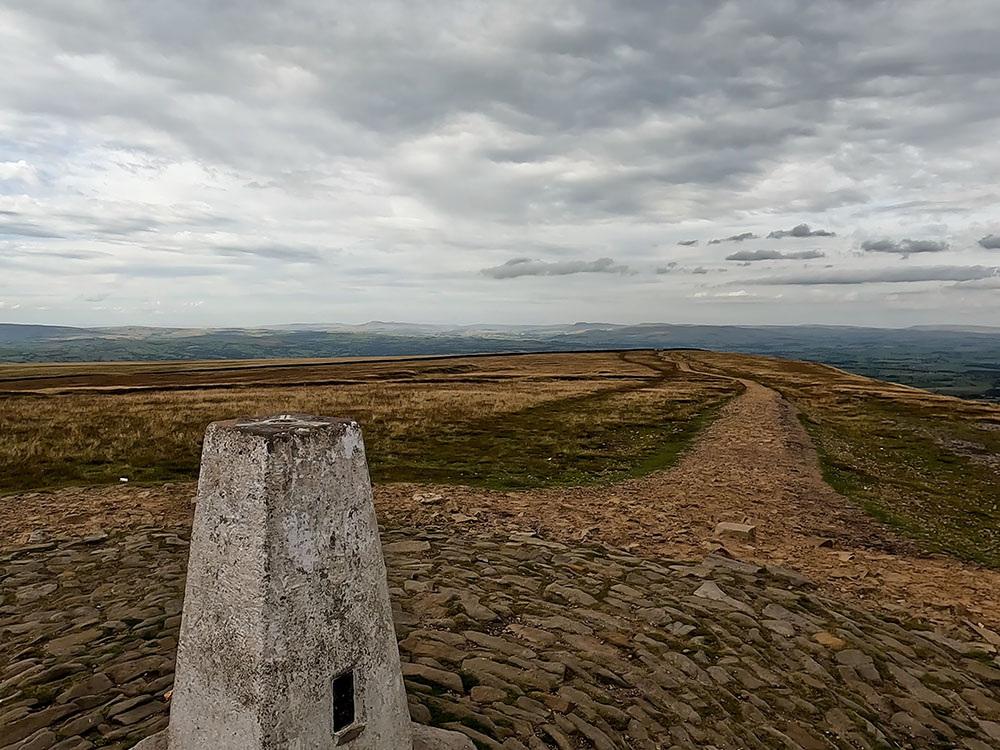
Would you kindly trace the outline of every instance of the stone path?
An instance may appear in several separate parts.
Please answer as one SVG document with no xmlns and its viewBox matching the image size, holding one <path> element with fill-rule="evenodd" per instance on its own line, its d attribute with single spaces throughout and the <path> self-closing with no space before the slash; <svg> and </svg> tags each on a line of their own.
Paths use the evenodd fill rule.
<svg viewBox="0 0 1000 750">
<path fill-rule="evenodd" d="M 395 528 L 383 533 L 411 711 L 415 720 L 460 729 L 482 748 L 524 749 L 701 748 L 740 750 L 747 748 L 962 748 L 984 750 L 1000 747 L 1000 666 L 995 645 L 952 641 L 913 622 L 894 622 L 820 595 L 808 581 L 793 573 L 711 557 L 698 564 L 645 558 L 590 545 L 565 545 L 522 534 L 500 536 L 444 529 Z M 110 536 L 53 540 L 0 551 L 0 749 L 11 750 L 125 748 L 166 725 L 187 552 L 184 530 L 148 527 Z"/>
</svg>

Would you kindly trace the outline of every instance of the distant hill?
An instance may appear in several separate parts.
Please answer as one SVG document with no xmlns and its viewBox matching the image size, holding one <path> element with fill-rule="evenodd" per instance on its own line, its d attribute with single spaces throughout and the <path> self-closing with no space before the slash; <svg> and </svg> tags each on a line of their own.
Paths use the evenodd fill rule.
<svg viewBox="0 0 1000 750">
<path fill-rule="evenodd" d="M 908 384 L 962 397 L 1000 399 L 1000 328 L 967 326 L 921 326 L 902 330 L 838 326 L 719 326 L 654 324 L 620 325 L 596 322 L 580 322 L 562 325 L 495 325 L 441 326 L 375 321 L 360 325 L 298 324 L 257 328 L 197 329 L 140 327 L 84 328 L 0 324 L 0 362 L 15 363 L 31 362 L 142 361 L 365 356 L 406 356 L 487 353 L 663 348 L 705 349 L 766 355 L 821 362 L 875 378 Z"/>
<path fill-rule="evenodd" d="M 924 326 L 913 326 L 908 330 L 938 331 L 943 332 L 961 332 L 980 333 L 1000 335 L 1000 327 L 989 326 L 953 325 L 926 325 Z"/>
<path fill-rule="evenodd" d="M 59 326 L 9 324 L 0 322 L 0 343 L 39 341 L 53 339 L 64 339 L 82 336 L 89 336 L 98 335 L 98 332 L 88 329 Z"/>
</svg>

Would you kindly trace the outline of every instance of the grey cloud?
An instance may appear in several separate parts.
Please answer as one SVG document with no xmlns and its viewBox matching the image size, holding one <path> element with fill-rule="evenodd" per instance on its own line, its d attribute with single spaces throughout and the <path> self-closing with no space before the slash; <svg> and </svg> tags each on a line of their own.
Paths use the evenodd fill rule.
<svg viewBox="0 0 1000 750">
<path fill-rule="evenodd" d="M 70 265 L 62 261 L 77 261 L 88 265 L 72 264 L 73 273 L 79 273 L 84 270 L 98 269 L 101 263 L 114 259 L 112 253 L 81 250 L 34 247 L 12 245 L 0 254 L 0 265 L 9 268 L 42 269 L 48 274 L 70 268 Z"/>
<path fill-rule="evenodd" d="M 694 268 L 688 268 L 680 267 L 677 262 L 670 262 L 656 268 L 656 275 L 662 275 L 671 274 L 677 272 L 682 273 L 686 273 L 694 275 L 706 275 L 713 272 L 726 273 L 729 269 L 719 268 L 712 269 L 704 266 L 698 266 Z"/>
<path fill-rule="evenodd" d="M 861 243 L 861 249 L 866 252 L 889 253 L 898 254 L 905 258 L 912 254 L 942 252 L 949 249 L 949 245 L 946 241 L 928 240 L 918 240 L 904 239 L 900 241 L 885 239 L 865 241 Z"/>
<path fill-rule="evenodd" d="M 681 246 L 694 246 L 698 244 L 698 240 L 684 240 L 676 243 Z"/>
<path fill-rule="evenodd" d="M 713 245 L 720 244 L 724 242 L 740 242 L 753 239 L 759 239 L 758 235 L 751 232 L 747 232 L 723 238 L 715 239 L 710 240 L 708 244 Z"/>
<path fill-rule="evenodd" d="M 980 246 L 986 249 L 1000 249 L 1000 235 L 991 234 L 982 238 L 977 242 Z"/>
<path fill-rule="evenodd" d="M 188 224 L 195 223 L 207 227 L 224 225 L 229 220 L 202 206 L 193 207 L 176 204 L 167 208 L 141 204 L 110 203 L 106 201 L 85 201 L 84 205 L 93 212 L 87 213 L 78 205 L 53 210 L 46 205 L 36 205 L 29 211 L 0 210 L 0 235 L 5 235 L 51 239 L 104 239 L 114 242 L 134 236 L 157 232 L 173 223 Z M 122 201 L 128 200 L 128 195 L 121 195 Z"/>
<path fill-rule="evenodd" d="M 103 275 L 112 275 L 120 277 L 124 280 L 143 278 L 152 279 L 187 278 L 192 277 L 214 277 L 223 276 L 231 273 L 231 269 L 217 266 L 177 265 L 161 265 L 150 263 L 129 261 L 118 263 L 102 263 L 94 265 L 92 272 Z"/>
<path fill-rule="evenodd" d="M 796 226 L 789 230 L 780 230 L 772 231 L 768 236 L 769 239 L 781 239 L 787 237 L 801 238 L 820 237 L 833 237 L 837 235 L 834 232 L 820 229 L 812 230 L 808 224 L 803 223 Z"/>
<path fill-rule="evenodd" d="M 811 193 L 791 202 L 789 207 L 800 212 L 811 213 L 821 213 L 833 209 L 862 204 L 870 204 L 871 196 L 863 190 L 855 187 L 841 189 L 819 194 Z M 870 210 L 867 206 L 864 210 Z"/>
<path fill-rule="evenodd" d="M 767 260 L 780 260 L 813 259 L 825 257 L 825 253 L 818 250 L 812 250 L 793 252 L 784 252 L 773 250 L 758 250 L 754 251 L 746 250 L 741 250 L 726 256 L 726 260 L 735 261 L 745 261 L 749 262 Z"/>
<path fill-rule="evenodd" d="M 169 134 L 201 157 L 254 167 L 291 159 L 303 166 L 346 155 L 373 159 L 417 137 L 443 132 L 468 112 L 510 134 L 493 140 L 472 122 L 465 127 L 470 147 L 455 157 L 482 171 L 490 185 L 465 210 L 518 216 L 532 211 L 582 213 L 588 208 L 624 206 L 644 214 L 653 210 L 646 193 L 665 185 L 751 187 L 779 158 L 828 153 L 847 127 L 854 141 L 879 149 L 889 128 L 900 147 L 931 134 L 905 132 L 923 111 L 941 117 L 934 87 L 954 87 L 955 77 L 988 70 L 998 56 L 982 45 L 974 56 L 962 40 L 970 31 L 957 23 L 935 23 L 942 37 L 932 53 L 908 41 L 904 29 L 920 28 L 927 10 L 895 15 L 882 3 L 833 2 L 821 10 L 796 1 L 791 12 L 714 1 L 695 6 L 633 2 L 612 12 L 600 3 L 584 0 L 563 7 L 574 23 L 562 26 L 529 2 L 511 2 L 507 11 L 496 10 L 504 33 L 498 45 L 472 6 L 414 12 L 406 3 L 384 2 L 376 14 L 359 5 L 318 6 L 305 0 L 288 0 L 280 14 L 263 2 L 232 7 L 178 0 L 170 8 L 125 13 L 129 39 L 110 35 L 102 3 L 76 8 L 73 25 L 63 25 L 61 5 L 52 1 L 11 0 L 10 5 L 31 29 L 73 57 L 103 56 L 112 69 L 131 72 L 115 88 L 65 62 L 55 64 L 39 49 L 34 80 L 8 83 L 10 97 L 21 109 L 89 123 L 111 115 Z M 518 182 L 489 164 L 541 165 L 582 147 L 596 157 L 629 167 L 624 174 Z M 431 182 L 424 199 L 451 209 L 463 195 L 462 184 L 432 177 L 438 163 L 393 173 L 408 186 Z M 867 104 L 877 94 L 908 112 L 906 120 L 873 116 Z M 679 125 L 662 134 L 635 129 L 650 117 L 676 116 Z M 478 29 L 470 44 L 457 43 L 455 29 Z M 870 29 L 897 30 L 892 45 Z M 859 187 L 843 187 L 841 193 L 865 197 Z M 291 96 L 284 98 L 281 83 L 291 86 Z"/>
<path fill-rule="evenodd" d="M 53 218 L 65 222 L 67 226 L 66 233 L 88 233 L 94 236 L 106 236 L 113 239 L 151 232 L 155 232 L 162 223 L 151 217 L 124 216 L 118 217 L 82 214 L 78 213 L 67 213 Z"/>
<path fill-rule="evenodd" d="M 884 231 L 879 206 L 907 206 L 904 226 L 927 227 L 933 218 L 946 237 L 995 219 L 981 199 L 1000 185 L 1000 157 L 988 146 L 1000 124 L 1000 46 L 989 23 L 996 0 L 965 0 L 960 14 L 942 0 L 739 3 L 732 0 L 657 3 L 650 0 L 430 4 L 419 8 L 402 1 L 318 3 L 314 0 L 138 3 L 6 0 L 0 65 L 18 74 L 0 77 L 4 137 L 1 158 L 44 177 L 37 185 L 3 183 L 0 208 L 13 206 L 27 189 L 26 209 L 8 222 L 39 246 L 78 242 L 134 258 L 152 245 L 244 268 L 235 258 L 266 257 L 266 270 L 239 280 L 241 291 L 268 287 L 287 263 L 289 288 L 312 290 L 323 306 L 342 271 L 330 264 L 307 276 L 293 265 L 328 246 L 367 250 L 385 278 L 364 291 L 364 314 L 377 318 L 397 300 L 391 281 L 418 284 L 458 256 L 474 270 L 518 254 L 559 260 L 596 247 L 622 265 L 646 268 L 665 226 L 692 236 L 701 221 L 720 227 L 702 240 L 742 227 L 790 226 L 804 217 L 820 226 L 853 226 L 860 238 Z M 217 212 L 229 235 L 271 237 L 273 247 L 229 249 L 194 211 Z M 436 285 L 443 310 L 418 310 L 436 319 L 469 314 L 460 280 Z M 624 316 L 673 315 L 660 298 L 638 302 Z M 220 317 L 231 313 L 209 285 L 197 290 Z M 281 318 L 289 307 L 260 302 L 260 316 Z M 932 252 L 916 243 L 907 251 L 869 249 L 871 254 Z M 88 277 L 66 271 L 57 281 L 88 284 Z M 512 293 L 492 310 L 510 316 Z M 556 240 L 572 255 L 539 249 Z M 330 306 L 302 309 L 323 318 Z M 189 212 L 171 210 L 192 195 Z"/>
<path fill-rule="evenodd" d="M 623 274 L 628 272 L 628 266 L 617 263 L 610 258 L 600 258 L 594 261 L 569 261 L 549 262 L 528 258 L 514 258 L 499 266 L 481 269 L 481 274 L 496 279 L 505 279 L 526 276 L 558 276 L 585 273 Z"/>
<path fill-rule="evenodd" d="M 743 283 L 766 285 L 844 285 L 874 283 L 902 283 L 936 281 L 964 282 L 992 278 L 1000 274 L 1000 267 L 974 266 L 946 266 L 872 270 L 862 269 L 851 269 L 810 272 L 794 275 L 757 278 Z"/>
<path fill-rule="evenodd" d="M 243 257 L 248 256 L 276 260 L 282 260 L 292 262 L 315 262 L 322 259 L 321 253 L 314 249 L 275 244 L 252 245 L 245 246 L 229 245 L 219 245 L 214 248 L 215 252 L 219 255 L 234 257 Z"/>
<path fill-rule="evenodd" d="M 280 14 L 265 4 L 246 4 L 236 9 L 177 0 L 170 9 L 128 14 L 129 39 L 109 36 L 99 4 L 77 8 L 72 26 L 63 28 L 59 3 L 11 0 L 11 5 L 73 55 L 105 53 L 134 75 L 120 95 L 70 69 L 49 71 L 52 84 L 68 73 L 64 96 L 43 96 L 29 84 L 14 87 L 18 102 L 82 120 L 99 118 L 110 108 L 117 116 L 140 119 L 176 134 L 203 153 L 243 161 L 261 159 L 261 154 L 245 147 L 258 136 L 293 128 L 297 138 L 275 139 L 283 157 L 292 143 L 302 143 L 298 158 L 307 159 L 312 146 L 375 153 L 382 138 L 395 141 L 435 130 L 457 113 L 480 112 L 522 133 L 544 136 L 540 143 L 482 144 L 481 154 L 507 153 L 512 164 L 542 163 L 590 133 L 600 134 L 640 121 L 647 113 L 676 112 L 695 118 L 691 127 L 662 136 L 626 133 L 621 143 L 606 138 L 601 148 L 650 155 L 649 145 L 670 146 L 655 170 L 665 182 L 672 174 L 696 182 L 738 183 L 766 170 L 770 155 L 809 150 L 803 139 L 824 137 L 821 115 L 830 115 L 833 130 L 846 123 L 855 137 L 880 137 L 888 128 L 906 129 L 888 116 L 874 117 L 863 103 L 879 92 L 892 102 L 929 106 L 933 96 L 919 86 L 949 86 L 956 76 L 989 70 L 996 57 L 983 45 L 974 56 L 960 40 L 961 24 L 938 24 L 942 38 L 931 54 L 902 35 L 926 13 L 891 14 L 884 3 L 833 2 L 821 11 L 799 1 L 780 16 L 771 9 L 712 2 L 689 8 L 679 3 L 631 3 L 612 12 L 601 4 L 582 0 L 564 7 L 575 23 L 561 26 L 529 3 L 510 3 L 501 46 L 456 44 L 453 32 L 477 18 L 474 6 L 409 13 L 405 4 L 384 2 L 376 15 L 350 3 L 325 7 L 301 0 L 289 0 Z M 180 93 L 189 106 L 229 95 L 234 107 L 258 115 L 248 129 L 212 128 L 215 111 L 172 110 L 163 89 Z M 271 109 L 264 89 L 280 71 L 311 84 L 307 97 L 290 103 L 305 110 L 300 114 Z M 356 128 L 370 137 L 331 139 L 339 130 Z M 901 39 L 890 44 L 870 29 L 896 30 Z M 238 40 L 223 30 L 240 28 Z M 156 84 L 147 93 L 142 76 Z"/>
<path fill-rule="evenodd" d="M 63 235 L 46 228 L 31 223 L 15 221 L 4 221 L 0 220 L 0 236 L 30 237 L 48 239 L 61 239 Z"/>
<path fill-rule="evenodd" d="M 896 213 L 906 215 L 940 216 L 968 210 L 983 209 L 989 210 L 995 205 L 999 197 L 994 191 L 984 192 L 974 195 L 965 195 L 960 199 L 932 199 L 911 200 L 883 206 L 871 207 L 870 212 L 874 214 L 887 213 Z"/>
<path fill-rule="evenodd" d="M 109 253 L 104 252 L 69 250 L 42 250 L 34 249 L 29 252 L 32 257 L 49 257 L 72 260 L 89 260 L 102 259 L 110 257 Z"/>
</svg>

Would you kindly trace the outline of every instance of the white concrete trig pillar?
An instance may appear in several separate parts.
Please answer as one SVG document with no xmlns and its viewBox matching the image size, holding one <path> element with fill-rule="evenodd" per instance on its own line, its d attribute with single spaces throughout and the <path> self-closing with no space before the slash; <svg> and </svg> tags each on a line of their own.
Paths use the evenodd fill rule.
<svg viewBox="0 0 1000 750">
<path fill-rule="evenodd" d="M 164 747 L 175 750 L 412 750 L 413 740 L 361 430 L 353 421 L 293 414 L 268 418 L 216 422 L 209 426 L 204 443 L 169 725 L 166 731 L 139 744 L 146 750 Z M 435 746 L 473 747 L 464 736 L 444 737 Z"/>
</svg>

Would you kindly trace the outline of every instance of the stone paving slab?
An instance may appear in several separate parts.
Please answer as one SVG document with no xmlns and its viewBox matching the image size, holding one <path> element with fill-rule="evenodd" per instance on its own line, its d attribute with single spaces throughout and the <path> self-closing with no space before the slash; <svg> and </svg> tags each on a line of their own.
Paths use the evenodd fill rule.
<svg viewBox="0 0 1000 750">
<path fill-rule="evenodd" d="M 954 641 L 914 623 L 898 623 L 817 594 L 801 576 L 715 557 L 697 563 L 650 560 L 595 546 L 567 546 L 522 534 L 506 537 L 468 535 L 445 530 L 402 528 L 382 531 L 411 714 L 417 722 L 460 730 L 481 747 L 509 750 L 642 748 L 789 748 L 963 748 L 981 750 L 1000 747 L 1000 665 L 993 646 Z M 126 534 L 39 542 L 0 552 L 0 750 L 127 748 L 166 725 L 187 556 L 186 533 L 145 527 Z"/>
</svg>

